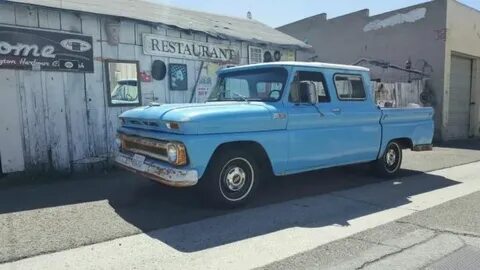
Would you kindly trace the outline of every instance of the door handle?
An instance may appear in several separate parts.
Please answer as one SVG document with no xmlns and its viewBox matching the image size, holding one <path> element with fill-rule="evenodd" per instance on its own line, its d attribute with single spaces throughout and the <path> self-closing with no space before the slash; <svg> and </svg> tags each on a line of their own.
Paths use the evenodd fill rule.
<svg viewBox="0 0 480 270">
<path fill-rule="evenodd" d="M 331 110 L 332 112 L 337 114 L 340 113 L 341 113 L 341 109 L 339 108 L 335 108 Z"/>
</svg>

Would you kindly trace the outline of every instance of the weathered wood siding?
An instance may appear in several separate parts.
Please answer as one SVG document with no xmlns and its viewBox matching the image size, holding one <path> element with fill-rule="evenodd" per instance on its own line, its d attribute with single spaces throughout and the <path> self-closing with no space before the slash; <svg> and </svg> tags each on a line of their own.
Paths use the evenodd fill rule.
<svg viewBox="0 0 480 270">
<path fill-rule="evenodd" d="M 153 101 L 161 103 L 173 103 L 190 102 L 194 85 L 199 73 L 202 66 L 201 61 L 151 56 L 143 54 L 142 33 L 149 33 L 204 42 L 234 44 L 240 48 L 240 64 L 248 64 L 248 43 L 215 39 L 203 33 L 185 33 L 175 29 L 158 27 L 126 19 L 120 20 L 120 44 L 115 46 L 108 45 L 105 30 L 105 23 L 110 17 L 19 4 L 0 3 L 0 24 L 78 33 L 93 36 L 94 74 L 11 70 L 0 69 L 0 154 L 3 172 L 52 170 L 68 172 L 90 169 L 94 166 L 105 166 L 110 164 L 114 148 L 114 139 L 119 122 L 118 115 L 132 107 L 109 107 L 107 98 L 104 60 L 108 59 L 129 60 L 139 60 L 141 71 L 150 71 L 152 62 L 158 59 L 167 63 L 186 63 L 188 68 L 188 91 L 169 91 L 168 78 L 161 81 L 141 82 L 143 105 Z"/>
<path fill-rule="evenodd" d="M 424 91 L 426 82 L 425 80 L 415 80 L 409 83 L 405 82 L 393 83 L 383 83 L 375 82 L 372 84 L 372 88 L 376 101 L 380 106 L 384 106 L 386 102 L 391 103 L 395 107 L 406 107 L 410 104 L 417 104 L 421 106 L 423 105 L 420 98 L 421 93 Z"/>
</svg>

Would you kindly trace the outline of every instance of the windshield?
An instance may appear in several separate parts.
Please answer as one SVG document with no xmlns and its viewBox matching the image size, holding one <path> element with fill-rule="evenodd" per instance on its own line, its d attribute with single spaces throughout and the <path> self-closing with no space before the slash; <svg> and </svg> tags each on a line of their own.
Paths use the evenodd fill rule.
<svg viewBox="0 0 480 270">
<path fill-rule="evenodd" d="M 257 101 L 266 101 L 271 102 L 278 101 L 282 96 L 288 73 L 284 68 L 266 68 L 264 69 L 254 69 L 245 71 L 227 72 L 219 75 L 217 83 L 208 100 L 209 101 L 229 101 L 234 100 Z"/>
</svg>

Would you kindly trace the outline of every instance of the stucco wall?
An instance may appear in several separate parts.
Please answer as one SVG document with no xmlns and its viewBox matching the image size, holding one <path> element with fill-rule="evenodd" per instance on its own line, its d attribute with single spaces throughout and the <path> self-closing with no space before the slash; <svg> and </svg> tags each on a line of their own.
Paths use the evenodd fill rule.
<svg viewBox="0 0 480 270">
<path fill-rule="evenodd" d="M 446 0 L 437 0 L 430 2 L 370 17 L 368 10 L 364 10 L 343 16 L 327 20 L 324 14 L 308 18 L 279 28 L 280 30 L 297 38 L 308 42 L 316 51 L 314 61 L 330 62 L 346 64 L 351 64 L 362 58 L 366 58 L 386 61 L 403 67 L 410 58 L 413 68 L 422 70 L 431 75 L 430 86 L 435 93 L 436 127 L 436 136 L 439 137 L 442 120 L 442 106 L 444 83 L 444 68 L 445 38 L 444 33 L 446 22 Z M 408 81 L 409 77 L 407 73 L 365 65 L 372 69 L 372 78 L 387 81 Z M 310 59 L 312 55 L 297 54 L 298 58 Z M 416 77 L 411 75 L 410 79 Z"/>
<path fill-rule="evenodd" d="M 452 54 L 456 54 L 473 59 L 472 100 L 476 104 L 472 106 L 471 121 L 471 133 L 476 136 L 480 136 L 480 51 L 480 12 L 474 9 L 459 3 L 453 0 L 448 0 L 447 27 L 447 40 L 445 52 L 445 111 L 448 112 L 448 102 L 450 83 L 450 67 Z M 448 114 L 445 113 L 443 125 L 446 126 L 448 121 Z"/>
</svg>

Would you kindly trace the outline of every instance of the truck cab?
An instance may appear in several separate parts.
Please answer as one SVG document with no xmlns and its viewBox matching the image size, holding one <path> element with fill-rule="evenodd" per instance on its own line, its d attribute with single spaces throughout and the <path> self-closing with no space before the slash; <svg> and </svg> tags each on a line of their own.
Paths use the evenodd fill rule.
<svg viewBox="0 0 480 270">
<path fill-rule="evenodd" d="M 118 131 L 118 150 L 115 162 L 122 167 L 162 183 L 175 186 L 198 186 L 200 195 L 209 201 L 226 206 L 238 206 L 244 204 L 253 197 L 258 184 L 270 175 L 287 175 L 330 167 L 370 162 L 380 176 L 394 177 L 400 168 L 402 160 L 402 149 L 430 150 L 432 146 L 433 130 L 433 108 L 380 108 L 375 104 L 368 69 L 361 67 L 320 63 L 278 62 L 230 68 L 219 71 L 217 83 L 207 102 L 202 104 L 154 104 L 125 112 L 120 117 L 122 124 Z"/>
</svg>

